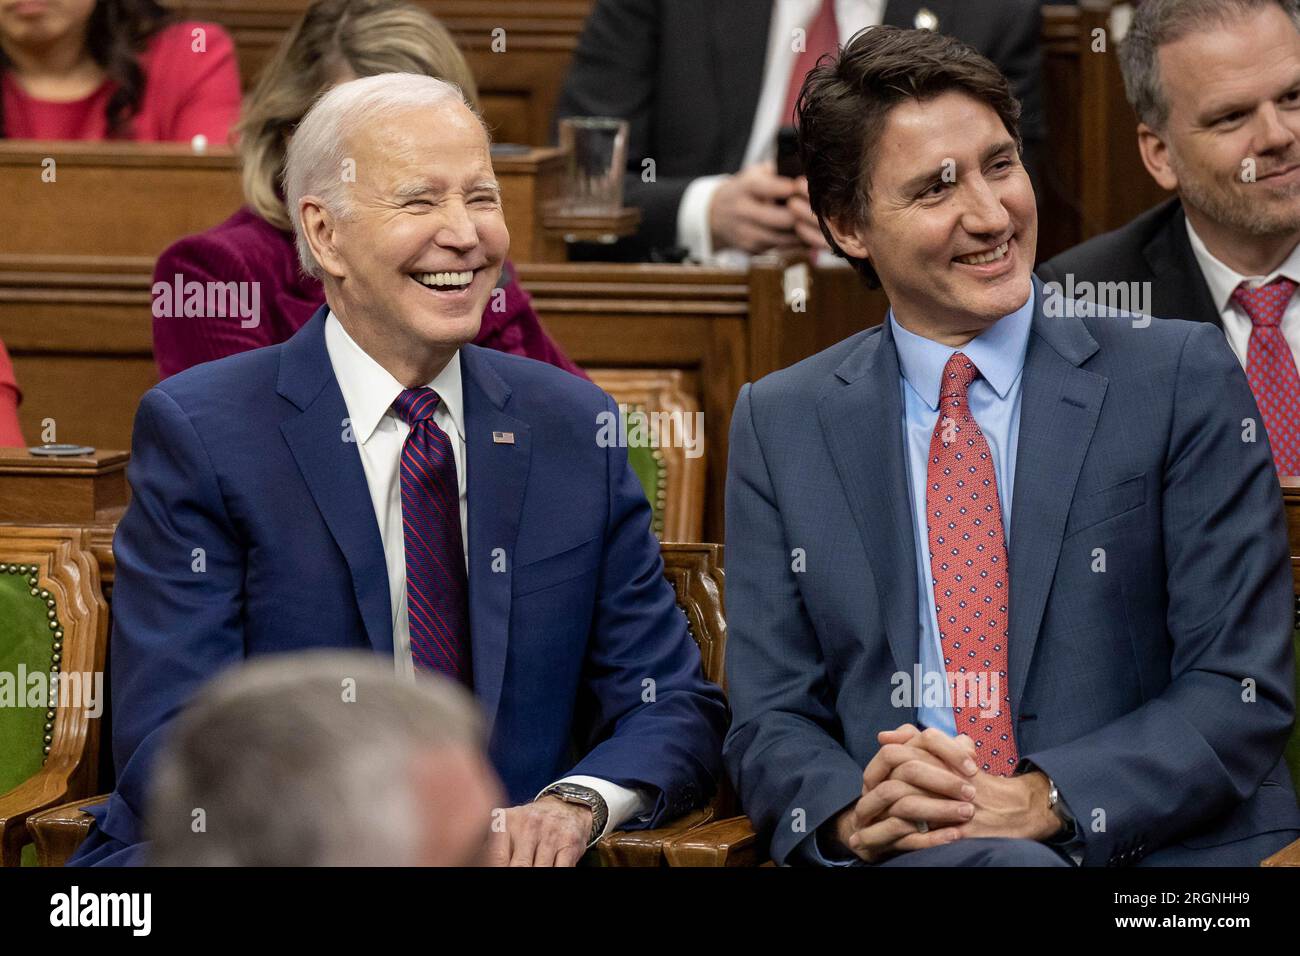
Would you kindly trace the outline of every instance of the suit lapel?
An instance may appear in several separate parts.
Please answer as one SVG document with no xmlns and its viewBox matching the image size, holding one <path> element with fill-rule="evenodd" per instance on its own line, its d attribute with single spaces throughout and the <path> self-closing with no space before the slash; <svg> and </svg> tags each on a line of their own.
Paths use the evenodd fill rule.
<svg viewBox="0 0 1300 956">
<path fill-rule="evenodd" d="M 886 633 L 898 669 L 910 674 L 918 659 L 918 618 L 915 547 L 903 440 L 900 370 L 888 322 L 878 333 L 868 335 L 836 372 L 836 379 L 819 398 L 818 411 L 821 428 L 863 542 L 884 611 Z"/>
<path fill-rule="evenodd" d="M 1144 248 L 1143 253 L 1154 274 L 1153 288 L 1157 290 L 1162 302 L 1151 304 L 1155 317 L 1206 321 L 1222 328 L 1221 317 L 1213 302 L 1209 288 L 1191 245 L 1187 232 L 1186 215 L 1178 200 L 1174 199 L 1170 202 L 1179 205 L 1177 210 Z"/>
<path fill-rule="evenodd" d="M 1009 556 L 1011 601 L 1009 658 L 1012 704 L 1018 712 L 1047 599 L 1056 572 L 1066 521 L 1078 479 L 1097 421 L 1107 387 L 1107 379 L 1078 367 L 1097 350 L 1097 344 L 1079 318 L 1044 318 L 1041 283 L 1035 278 L 1035 313 L 1023 372 L 1020 422 L 1013 493 Z"/>
<path fill-rule="evenodd" d="M 517 538 L 529 468 L 531 449 L 529 424 L 504 412 L 512 390 L 476 347 L 467 344 L 461 350 L 467 456 L 467 516 L 469 547 L 469 589 L 472 663 L 476 696 L 490 727 L 496 716 L 502 692 L 510 629 L 512 579 Z"/>
<path fill-rule="evenodd" d="M 281 430 L 316 505 L 348 565 L 358 606 L 370 641 L 376 651 L 393 654 L 391 605 L 385 556 L 360 456 L 348 422 L 348 412 L 330 362 L 323 335 L 327 307 L 322 306 L 302 329 L 282 346 L 277 391 L 302 411 L 281 423 Z"/>
</svg>

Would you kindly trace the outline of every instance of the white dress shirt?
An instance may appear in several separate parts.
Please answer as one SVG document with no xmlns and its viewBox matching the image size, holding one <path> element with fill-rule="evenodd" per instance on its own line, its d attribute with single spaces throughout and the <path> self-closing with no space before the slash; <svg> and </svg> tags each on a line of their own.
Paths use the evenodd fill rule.
<svg viewBox="0 0 1300 956">
<path fill-rule="evenodd" d="M 325 324 L 326 349 L 349 414 L 351 436 L 357 445 L 383 547 L 389 585 L 395 665 L 397 675 L 414 680 L 415 671 L 407 607 L 403 522 L 401 510 L 400 467 L 402 449 L 411 428 L 390 407 L 405 388 L 351 338 L 331 310 Z M 457 475 L 462 544 L 468 572 L 468 553 L 466 441 L 460 356 L 458 351 L 427 386 L 436 392 L 441 400 L 433 416 L 434 423 L 450 437 Z M 575 775 L 562 780 L 589 787 L 602 795 L 608 807 L 608 822 L 602 835 L 652 808 L 647 794 L 597 778 Z"/>
<path fill-rule="evenodd" d="M 1300 284 L 1300 243 L 1295 247 L 1279 267 L 1266 276 L 1246 276 L 1240 275 L 1213 255 L 1187 218 L 1186 225 L 1193 252 L 1208 285 L 1212 300 L 1221 320 L 1229 344 L 1244 370 L 1247 366 L 1248 346 L 1253 325 L 1245 310 L 1231 298 L 1233 291 L 1244 281 L 1252 288 L 1269 283 L 1280 276 Z M 1300 293 L 1292 297 L 1284 312 L 1280 328 L 1290 348 L 1294 360 L 1300 369 Z"/>
<path fill-rule="evenodd" d="M 793 49 L 794 29 L 808 30 L 823 0 L 774 0 L 762 84 L 749 140 L 742 162 L 742 168 L 775 157 L 775 136 L 784 119 L 780 114 L 786 102 L 790 77 L 798 54 Z M 707 262 L 714 257 L 709 219 L 709 210 L 714 194 L 728 175 L 721 174 L 697 178 L 688 185 L 679 204 L 677 220 L 677 241 L 696 261 Z M 841 44 L 863 28 L 882 24 L 886 0 L 835 0 L 835 16 Z"/>
</svg>

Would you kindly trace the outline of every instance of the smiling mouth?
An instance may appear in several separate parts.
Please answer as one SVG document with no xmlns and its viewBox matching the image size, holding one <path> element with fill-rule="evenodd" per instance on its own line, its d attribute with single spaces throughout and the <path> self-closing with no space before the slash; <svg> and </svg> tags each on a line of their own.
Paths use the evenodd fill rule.
<svg viewBox="0 0 1300 956">
<path fill-rule="evenodd" d="M 458 292 L 467 289 L 472 283 L 479 270 L 468 270 L 464 271 L 453 271 L 412 273 L 411 278 L 426 288 L 440 292 Z"/>
<path fill-rule="evenodd" d="M 1010 240 L 1007 240 L 990 252 L 957 257 L 953 260 L 959 263 L 970 265 L 980 265 L 992 263 L 1003 259 L 1008 253 Z"/>
<path fill-rule="evenodd" d="M 1300 164 L 1295 164 L 1272 172 L 1259 177 L 1260 180 L 1283 177 L 1295 171 L 1300 168 Z"/>
</svg>

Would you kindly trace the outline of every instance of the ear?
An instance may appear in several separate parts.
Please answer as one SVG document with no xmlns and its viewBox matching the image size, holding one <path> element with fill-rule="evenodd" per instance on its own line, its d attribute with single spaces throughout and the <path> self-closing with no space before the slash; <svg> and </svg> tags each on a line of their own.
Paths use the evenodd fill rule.
<svg viewBox="0 0 1300 956">
<path fill-rule="evenodd" d="M 344 278 L 345 272 L 342 261 L 337 251 L 337 220 L 318 197 L 309 195 L 301 198 L 298 211 L 303 232 L 317 262 L 323 271 L 328 275 L 338 279 Z"/>
<path fill-rule="evenodd" d="M 1174 191 L 1178 186 L 1178 178 L 1169 161 L 1169 150 L 1164 138 L 1144 123 L 1140 123 L 1137 128 L 1138 148 L 1145 167 L 1156 182 L 1165 190 Z"/>
<path fill-rule="evenodd" d="M 870 259 L 870 251 L 865 238 L 865 231 L 861 226 L 850 224 L 847 219 L 826 217 L 825 222 L 837 245 L 848 255 L 855 258 L 864 259 Z"/>
</svg>

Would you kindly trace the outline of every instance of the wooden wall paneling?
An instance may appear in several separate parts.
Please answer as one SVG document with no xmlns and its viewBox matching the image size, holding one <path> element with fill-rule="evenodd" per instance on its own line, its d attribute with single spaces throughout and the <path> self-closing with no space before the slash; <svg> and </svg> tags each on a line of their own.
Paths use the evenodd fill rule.
<svg viewBox="0 0 1300 956">
<path fill-rule="evenodd" d="M 1093 236 L 1118 228 L 1168 196 L 1146 172 L 1137 148 L 1135 115 L 1125 96 L 1115 34 L 1111 0 L 1086 0 L 1078 6 L 1051 6 L 1043 8 L 1044 78 L 1049 133 L 1045 195 L 1040 206 L 1039 260 L 1045 259 Z M 1093 51 L 1098 30 L 1105 39 L 1105 51 Z"/>
<path fill-rule="evenodd" d="M 104 448 L 129 449 L 134 412 L 143 393 L 158 380 L 152 353 L 151 284 L 152 258 L 142 257 L 104 258 L 0 256 L 0 339 L 7 344 L 24 397 L 19 413 L 25 439 L 33 445 L 43 442 L 46 420 L 53 420 L 55 440 Z"/>
</svg>

